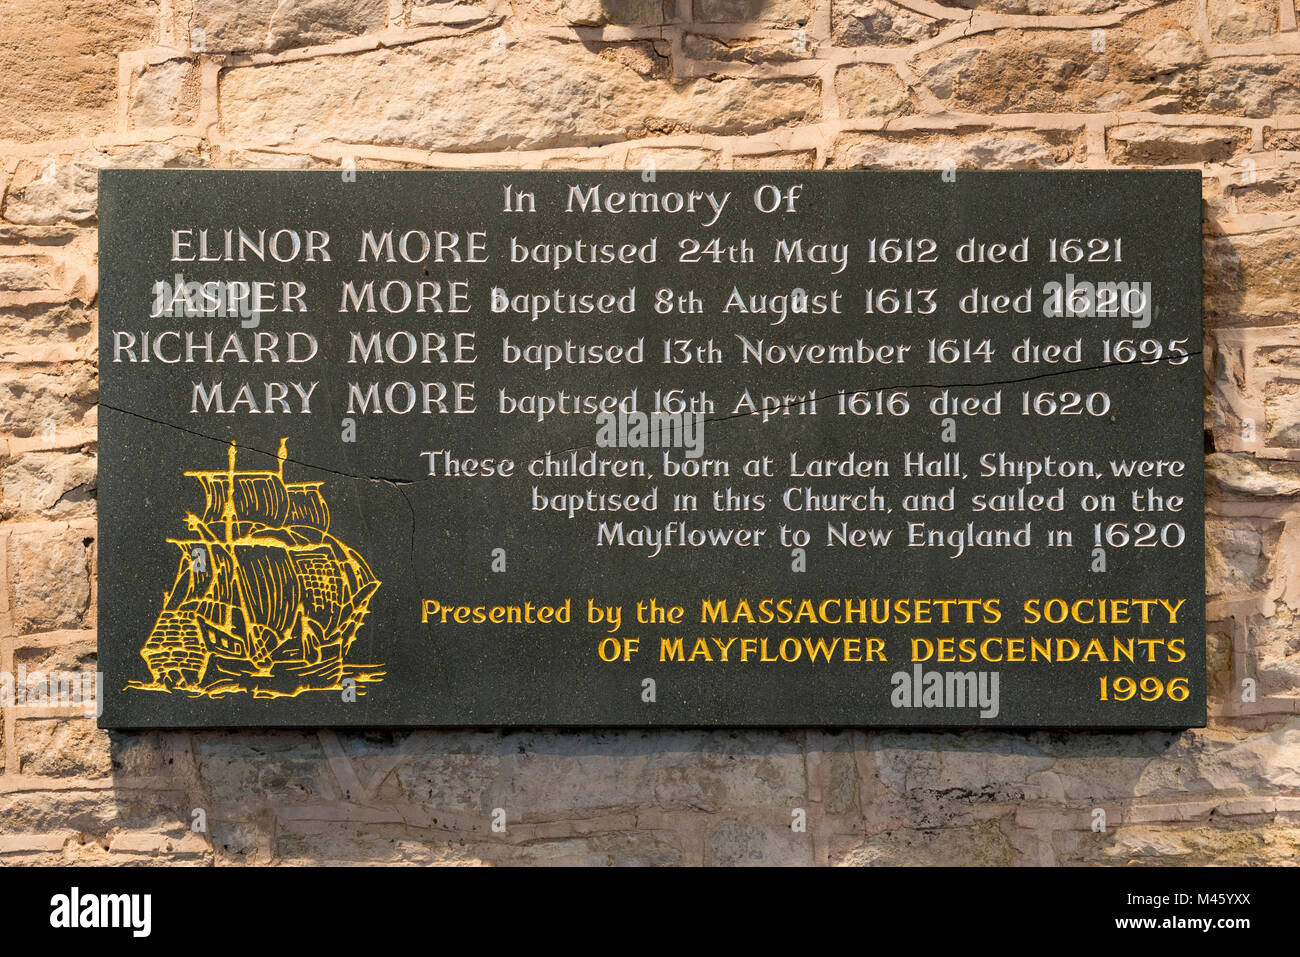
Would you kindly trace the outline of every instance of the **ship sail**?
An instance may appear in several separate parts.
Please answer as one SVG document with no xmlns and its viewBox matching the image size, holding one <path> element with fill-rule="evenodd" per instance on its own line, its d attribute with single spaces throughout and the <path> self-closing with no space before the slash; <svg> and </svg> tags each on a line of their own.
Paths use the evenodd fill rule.
<svg viewBox="0 0 1300 957">
<path fill-rule="evenodd" d="M 288 493 L 288 511 L 287 524 L 294 526 L 306 526 L 324 532 L 329 532 L 330 511 L 320 490 L 321 483 L 300 483 L 286 486 Z"/>
<path fill-rule="evenodd" d="M 203 485 L 207 501 L 202 518 L 207 523 L 216 523 L 223 519 L 232 484 L 234 488 L 233 504 L 235 520 L 277 527 L 284 525 L 289 512 L 289 494 L 284 484 L 275 473 L 236 474 L 233 484 L 226 472 L 187 472 L 186 476 L 196 477 Z"/>
</svg>

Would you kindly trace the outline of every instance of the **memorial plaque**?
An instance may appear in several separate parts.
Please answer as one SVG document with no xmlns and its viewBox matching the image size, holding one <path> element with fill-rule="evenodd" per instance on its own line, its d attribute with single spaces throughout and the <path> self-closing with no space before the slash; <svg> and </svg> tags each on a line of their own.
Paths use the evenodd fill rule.
<svg viewBox="0 0 1300 957">
<path fill-rule="evenodd" d="M 278 726 L 717 726 L 1186 727 L 1205 723 L 1200 181 L 1199 172 L 364 172 L 103 171 L 100 180 L 99 642 L 107 728 Z"/>
</svg>

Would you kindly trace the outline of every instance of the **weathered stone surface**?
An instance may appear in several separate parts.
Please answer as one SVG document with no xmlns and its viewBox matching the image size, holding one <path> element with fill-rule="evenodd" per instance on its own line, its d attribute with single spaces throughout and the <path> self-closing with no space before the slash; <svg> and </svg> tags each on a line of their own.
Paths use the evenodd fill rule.
<svg viewBox="0 0 1300 957">
<path fill-rule="evenodd" d="M 199 102 L 199 72 L 195 61 L 176 59 L 149 66 L 132 78 L 128 103 L 128 114 L 131 124 L 137 127 L 170 126 L 183 126 L 192 123 L 197 117 Z"/>
<path fill-rule="evenodd" d="M 1207 680 L 1207 708 L 1211 714 L 1221 714 L 1231 709 L 1231 703 L 1225 705 L 1225 701 L 1231 694 L 1235 702 L 1239 697 L 1241 689 L 1234 679 L 1233 668 L 1233 643 L 1231 635 L 1211 628 L 1206 638 Z"/>
<path fill-rule="evenodd" d="M 1286 458 L 1297 437 L 1295 416 L 1290 403 L 1300 379 L 1300 346 L 1291 330 L 1283 326 L 1266 326 L 1232 332 L 1226 328 L 1217 334 L 1207 371 L 1212 373 L 1213 392 L 1207 396 L 1205 425 L 1211 430 L 1218 448 L 1246 451 L 1269 458 Z M 1227 310 L 1242 308 L 1235 289 L 1221 289 L 1217 284 L 1223 277 L 1215 275 L 1214 302 Z M 1236 467 L 1247 472 L 1266 468 L 1265 462 L 1247 463 Z M 1288 474 L 1281 462 L 1267 466 L 1274 475 Z M 1267 314 L 1260 317 L 1246 316 L 1261 323 L 1269 319 Z M 1240 263 L 1232 258 L 1228 261 L 1240 270 Z"/>
<path fill-rule="evenodd" d="M 1233 165 L 1241 168 L 1228 190 L 1237 213 L 1281 212 L 1300 208 L 1300 157 L 1287 156 L 1280 158 L 1278 165 L 1262 165 L 1250 157 L 1239 158 Z"/>
<path fill-rule="evenodd" d="M 688 34 L 683 39 L 683 52 L 693 60 L 742 63 L 780 63 L 811 59 L 816 53 L 817 47 L 812 38 L 794 33 L 787 39 L 747 40 L 726 39 L 697 34 Z"/>
<path fill-rule="evenodd" d="M 1188 106 L 1209 113 L 1237 113 L 1250 117 L 1259 117 L 1277 113 L 1295 112 L 1300 105 L 1300 68 L 1295 60 L 1277 60 L 1223 59 L 1198 72 L 1179 85 L 1185 90 L 1184 99 Z"/>
<path fill-rule="evenodd" d="M 90 320 L 84 307 L 77 303 L 66 304 L 58 302 L 53 304 L 40 304 L 23 308 L 10 307 L 0 310 L 0 342 L 9 347 L 36 346 L 48 347 L 52 345 L 70 343 L 84 338 L 91 330 Z"/>
<path fill-rule="evenodd" d="M 951 52 L 944 58 L 932 64 L 927 65 L 921 77 L 922 82 L 938 99 L 945 100 L 952 98 L 960 84 L 969 80 L 987 53 L 983 47 L 974 46 Z"/>
<path fill-rule="evenodd" d="M 733 157 L 733 169 L 813 169 L 816 162 L 815 152 L 807 150 L 751 154 L 738 154 Z"/>
<path fill-rule="evenodd" d="M 1193 37 L 1182 29 L 1167 29 L 1152 40 L 1139 46 L 1136 51 L 1138 63 L 1142 69 L 1135 74 L 1139 76 L 1167 74 L 1196 66 L 1206 61 L 1207 53 Z"/>
<path fill-rule="evenodd" d="M 251 52 L 321 44 L 385 28 L 387 16 L 387 0 L 193 0 L 189 22 L 192 47 L 201 52 Z"/>
<path fill-rule="evenodd" d="M 83 531 L 52 526 L 46 533 L 26 532 L 11 535 L 9 540 L 8 571 L 11 611 L 18 634 L 82 626 L 89 607 L 90 587 L 90 558 Z"/>
<path fill-rule="evenodd" d="M 1292 129 L 1281 129 L 1265 127 L 1264 132 L 1264 147 L 1269 150 L 1288 150 L 1292 151 L 1300 149 L 1300 130 Z"/>
<path fill-rule="evenodd" d="M 1279 523 L 1261 523 L 1262 528 L 1243 520 L 1206 519 L 1206 562 L 1207 594 L 1212 597 L 1241 597 L 1261 590 L 1267 582 L 1269 545 L 1275 543 L 1282 530 Z"/>
<path fill-rule="evenodd" d="M 1031 799 L 1063 804 L 1088 804 L 1122 799 L 1132 795 L 1146 768 L 1158 753 L 1158 742 L 1146 736 L 1129 739 L 1115 735 L 1106 735 L 1097 739 L 1071 743 L 1047 770 L 1031 775 L 1027 782 L 1026 796 Z M 1162 735 L 1160 740 L 1167 744 L 1172 736 Z"/>
<path fill-rule="evenodd" d="M 822 802 L 825 813 L 832 816 L 856 814 L 859 804 L 859 770 L 855 755 L 851 750 L 852 742 L 848 736 L 839 736 L 835 743 L 840 745 L 840 750 L 825 752 L 822 757 L 826 770 L 822 794 Z"/>
<path fill-rule="evenodd" d="M 913 111 L 912 98 L 907 88 L 895 71 L 888 67 L 866 64 L 861 64 L 842 69 L 837 73 L 835 84 L 843 115 L 849 118 L 886 118 L 904 115 Z"/>
<path fill-rule="evenodd" d="M 1163 741 L 1164 746 L 1157 749 L 1142 766 L 1140 779 L 1127 784 L 1123 792 L 1115 792 L 1115 797 L 1134 796 L 1152 798 L 1160 802 L 1177 803 L 1189 792 L 1210 792 L 1221 788 L 1226 780 L 1237 772 L 1229 770 L 1234 767 L 1250 767 L 1253 785 L 1268 785 L 1267 772 L 1262 777 L 1258 772 L 1260 755 L 1249 742 L 1237 740 L 1232 736 L 1209 732 L 1201 734 L 1192 733 L 1152 735 L 1151 741 Z"/>
<path fill-rule="evenodd" d="M 611 152 L 592 155 L 584 155 L 576 158 L 568 155 L 548 156 L 540 164 L 541 168 L 547 170 L 564 170 L 569 169 L 598 170 L 619 169 L 622 165 L 616 153 Z"/>
<path fill-rule="evenodd" d="M 149 732 L 126 734 L 101 732 L 102 745 L 110 755 L 113 776 L 120 779 L 151 777 L 166 774 L 174 763 L 174 753 L 168 742 L 166 733 Z"/>
<path fill-rule="evenodd" d="M 786 865 L 812 863 L 812 842 L 806 833 L 794 832 L 788 824 L 775 825 L 737 817 L 726 817 L 711 828 L 708 841 L 709 863 L 715 866 L 747 866 L 781 864 Z"/>
<path fill-rule="evenodd" d="M 1216 42 L 1227 44 L 1251 42 L 1269 37 L 1277 31 L 1279 20 L 1278 0 L 1253 0 L 1249 3 L 1244 3 L 1239 0 L 1208 0 L 1208 16 L 1211 35 Z"/>
<path fill-rule="evenodd" d="M 950 866 L 957 861 L 964 866 L 1004 866 L 1014 862 L 1014 852 L 1007 837 L 996 822 L 987 822 L 974 826 L 925 830 L 899 830 L 883 831 L 863 841 L 839 849 L 833 854 L 832 863 L 844 866 Z"/>
<path fill-rule="evenodd" d="M 97 476 L 94 456 L 84 452 L 69 453 L 30 453 L 10 462 L 0 461 L 0 520 L 47 518 L 65 519 L 94 515 Z"/>
<path fill-rule="evenodd" d="M 261 805 L 272 800 L 278 805 L 328 803 L 343 798 L 334 785 L 321 743 L 315 735 L 265 732 L 241 734 L 233 737 L 218 733 L 195 734 L 192 741 L 195 760 L 211 800 L 223 806 Z"/>
<path fill-rule="evenodd" d="M 716 23 L 755 22 L 776 26 L 794 27 L 806 25 L 811 19 L 814 5 L 810 0 L 695 0 L 695 18 L 697 22 Z"/>
<path fill-rule="evenodd" d="M 953 110 L 990 113 L 1015 112 L 1090 111 L 1100 97 L 1117 92 L 1115 83 L 1107 78 L 1109 67 L 1106 54 L 1092 54 L 1085 37 L 1072 33 L 1036 35 L 1036 31 L 1008 40 L 1000 39 L 1004 34 L 977 38 L 965 46 L 921 55 L 916 64 L 922 82 Z"/>
<path fill-rule="evenodd" d="M 88 165 L 106 168 L 188 168 L 206 165 L 205 157 L 199 148 L 197 141 L 190 137 L 176 137 L 166 142 L 149 142 L 131 146 L 114 147 L 102 152 L 98 152 L 87 157 Z"/>
<path fill-rule="evenodd" d="M 97 175 L 95 167 L 83 157 L 52 158 L 41 163 L 27 161 L 20 163 L 4 201 L 3 214 L 5 219 L 13 223 L 42 225 L 63 222 L 85 222 L 95 217 L 97 208 Z"/>
<path fill-rule="evenodd" d="M 1032 787 L 1028 780 L 1035 771 L 1050 769 L 1055 759 L 1028 741 L 1001 735 L 998 749 L 982 749 L 979 737 L 962 733 L 914 734 L 883 732 L 868 739 L 875 774 L 884 790 L 873 795 L 872 807 L 863 809 L 870 819 L 881 821 L 906 820 L 913 827 L 927 829 L 971 822 L 972 811 L 978 807 L 1026 800 Z"/>
<path fill-rule="evenodd" d="M 414 755 L 386 779 L 380 793 L 385 803 L 404 803 L 487 814 L 491 812 L 496 794 L 495 784 L 502 772 L 501 759 L 498 755 L 484 753 L 483 749 L 471 746 L 461 750 L 450 748 L 443 742 L 430 741 L 431 753 Z"/>
<path fill-rule="evenodd" d="M 839 46 L 900 46 L 925 40 L 937 34 L 948 21 L 928 17 L 886 0 L 850 0 L 850 2 L 836 2 L 832 4 L 832 41 Z M 952 19 L 963 19 L 969 15 L 964 11 L 954 11 Z"/>
<path fill-rule="evenodd" d="M 1225 492 L 1255 496 L 1292 496 L 1300 494 L 1300 475 L 1296 465 L 1264 462 L 1249 456 L 1221 453 L 1206 456 L 1206 474 L 1209 481 Z"/>
<path fill-rule="evenodd" d="M 457 0 L 416 0 L 408 15 L 408 23 L 413 26 L 420 26 L 433 24 L 464 25 L 481 22 L 492 18 L 492 14 L 486 7 L 476 3 Z"/>
<path fill-rule="evenodd" d="M 944 5 L 953 7 L 957 10 L 981 10 L 998 13 L 1054 16 L 1065 15 L 1077 15 L 1106 12 L 1114 9 L 1122 4 L 1125 0 L 940 0 Z"/>
<path fill-rule="evenodd" d="M 942 169 L 948 167 L 978 169 L 1053 169 L 1072 165 L 1081 152 L 1081 137 L 1075 134 L 1043 134 L 1024 131 L 992 131 L 980 135 L 963 137 L 949 134 L 848 134 L 837 140 L 835 151 L 836 166 L 872 169 Z"/>
<path fill-rule="evenodd" d="M 6 91 L 0 103 L 0 138 L 29 142 L 45 138 L 82 136 L 110 129 L 115 120 L 118 77 L 118 53 L 146 46 L 156 35 L 158 0 L 66 0 L 57 4 L 44 0 L 13 0 L 5 6 L 6 38 L 0 45 L 0 89 Z"/>
<path fill-rule="evenodd" d="M 82 641 L 71 641 L 51 646 L 26 644 L 21 637 L 17 639 L 19 644 L 14 653 L 15 668 L 24 667 L 29 674 L 36 672 L 94 672 L 98 654 L 92 633 L 87 631 L 92 637 Z"/>
<path fill-rule="evenodd" d="M 513 844 L 507 834 L 495 840 L 489 832 L 469 842 L 434 827 L 423 829 L 387 823 L 339 826 L 317 821 L 295 821 L 282 829 L 277 844 L 282 854 L 281 863 L 395 863 L 433 865 L 475 865 L 499 863 L 539 866 L 639 866 L 675 863 L 681 856 L 676 847 L 652 833 L 605 834 Z"/>
<path fill-rule="evenodd" d="M 1078 859 L 1091 863 L 1126 864 L 1155 864 L 1194 866 L 1248 866 L 1294 859 L 1300 848 L 1300 828 L 1257 824 L 1247 821 L 1241 823 L 1120 827 L 1105 835 L 1086 835 Z"/>
<path fill-rule="evenodd" d="M 0 261 L 0 291 L 19 291 L 51 289 L 58 285 L 53 273 L 55 266 L 47 257 L 34 256 L 22 258 L 12 257 Z"/>
<path fill-rule="evenodd" d="M 500 45 L 475 39 L 472 43 L 432 41 L 411 47 L 315 61 L 226 71 L 221 84 L 224 133 L 230 137 L 273 142 L 335 140 L 453 150 L 529 149 L 598 143 L 661 132 L 749 133 L 817 118 L 820 103 L 815 80 L 699 79 L 673 83 L 649 44 L 613 45 L 596 52 L 577 45 L 535 40 Z M 471 112 L 460 107 L 468 98 L 476 104 Z"/>
<path fill-rule="evenodd" d="M 1176 103 L 1180 111 L 1260 117 L 1300 108 L 1300 62 L 1290 59 L 1227 58 L 1211 60 L 1186 27 L 1169 19 L 1180 8 L 1171 6 L 1131 18 L 1123 26 L 1107 30 L 1105 50 L 1094 50 L 1089 31 L 1001 31 L 922 53 L 914 64 L 923 81 L 949 109 L 983 113 L 1034 112 L 1102 112 L 1133 108 L 1153 97 L 1165 98 L 1159 110 L 1168 113 Z"/>
<path fill-rule="evenodd" d="M 674 170 L 718 169 L 720 158 L 718 151 L 681 148 L 638 148 L 627 151 L 627 168 L 647 172 L 655 170 L 669 171 Z"/>
<path fill-rule="evenodd" d="M 93 367 L 88 363 L 70 363 L 57 367 L 42 367 L 40 371 L 17 367 L 0 365 L 0 420 L 5 433 L 25 437 L 38 437 L 52 442 L 57 431 L 85 426 L 97 397 L 97 381 Z M 56 368 L 57 372 L 46 369 Z"/>
<path fill-rule="evenodd" d="M 1226 326 L 1269 325 L 1294 320 L 1300 310 L 1293 292 L 1300 280 L 1300 228 L 1284 228 L 1257 232 L 1207 238 L 1203 254 L 1205 269 L 1204 291 L 1206 312 L 1213 322 Z"/>
<path fill-rule="evenodd" d="M 1269 383 L 1265 388 L 1264 405 L 1266 414 L 1265 427 L 1267 440 L 1269 445 L 1293 448 L 1300 447 L 1300 381 L 1277 380 Z"/>
<path fill-rule="evenodd" d="M 1297 611 L 1284 604 L 1278 604 L 1272 616 L 1252 618 L 1248 625 L 1249 631 L 1251 674 L 1258 682 L 1257 697 L 1274 696 L 1295 697 L 1300 694 L 1300 633 L 1297 629 L 1300 623 L 1297 619 Z"/>
<path fill-rule="evenodd" d="M 987 53 L 983 47 L 969 47 L 950 52 L 943 59 L 926 65 L 920 79 L 938 99 L 947 100 L 956 94 L 959 83 L 968 81 Z"/>
<path fill-rule="evenodd" d="M 70 789 L 65 792 L 36 790 L 12 793 L 0 793 L 0 819 L 5 820 L 8 833 L 46 833 L 56 835 L 70 831 L 79 844 L 84 840 L 87 857 L 93 855 L 96 844 L 107 845 L 113 834 L 125 831 L 151 831 L 169 834 L 175 841 L 183 840 L 188 833 L 188 812 L 182 811 L 180 792 L 106 791 L 95 789 Z"/>
<path fill-rule="evenodd" d="M 268 864 L 271 856 L 262 849 L 271 845 L 271 839 L 259 822 L 229 822 L 209 819 L 208 824 L 215 858 L 222 864 Z"/>
<path fill-rule="evenodd" d="M 1107 134 L 1108 154 L 1112 162 L 1118 165 L 1154 165 L 1208 163 L 1223 163 L 1249 142 L 1249 131 L 1243 128 L 1162 126 L 1158 124 L 1143 123 L 1114 127 Z"/>
<path fill-rule="evenodd" d="M 105 776 L 113 769 L 108 746 L 108 734 L 96 729 L 93 717 L 83 718 L 32 719 L 20 721 L 16 736 L 23 773 L 51 776 Z"/>
<path fill-rule="evenodd" d="M 625 26 L 646 25 L 658 25 L 666 22 L 665 9 L 665 0 L 524 0 L 520 8 L 525 19 L 541 23 L 554 23 L 578 26 L 621 25 Z"/>
<path fill-rule="evenodd" d="M 223 155 L 221 166 L 236 169 L 303 169 L 324 168 L 336 165 L 324 160 L 301 154 L 239 150 Z M 354 168 L 362 168 L 353 161 Z"/>
<path fill-rule="evenodd" d="M 436 865 L 481 864 L 485 861 L 474 853 L 476 848 L 466 847 L 464 841 L 438 829 L 426 829 L 389 823 L 343 824 L 319 821 L 293 821 L 278 829 L 276 844 L 278 860 L 286 864 L 309 864 L 402 863 L 425 866 Z"/>
<path fill-rule="evenodd" d="M 637 735 L 644 743 L 641 747 L 630 742 L 627 753 L 613 748 L 620 735 L 597 735 L 591 740 L 570 734 L 516 735 L 509 740 L 521 751 L 509 761 L 493 792 L 498 806 L 524 813 L 553 813 L 580 808 L 616 808 L 643 801 L 667 808 L 686 807 L 720 809 L 733 805 L 786 811 L 799 805 L 805 792 L 804 761 L 793 735 L 772 736 L 749 732 L 730 734 L 708 733 L 665 733 L 654 736 L 655 746 L 650 747 L 650 735 Z"/>
</svg>

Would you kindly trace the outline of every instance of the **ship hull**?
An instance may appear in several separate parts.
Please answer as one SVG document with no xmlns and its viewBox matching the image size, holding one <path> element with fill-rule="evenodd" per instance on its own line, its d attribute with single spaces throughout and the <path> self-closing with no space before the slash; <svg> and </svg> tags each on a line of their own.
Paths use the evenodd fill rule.
<svg viewBox="0 0 1300 957">
<path fill-rule="evenodd" d="M 364 609 L 347 622 L 335 639 L 312 645 L 310 658 L 306 657 L 302 643 L 286 639 L 281 644 L 286 650 L 280 658 L 274 655 L 259 662 L 247 653 L 248 642 L 239 635 L 205 620 L 186 610 L 163 612 L 141 654 L 148 666 L 155 685 L 174 690 L 201 692 L 217 688 L 236 689 L 290 693 L 305 690 L 339 689 L 343 677 L 345 649 L 354 637 Z"/>
<path fill-rule="evenodd" d="M 192 613 L 181 611 L 164 611 L 160 615 L 145 646 L 141 651 L 155 683 L 170 689 L 202 688 L 211 655 L 202 639 L 199 619 Z"/>
</svg>

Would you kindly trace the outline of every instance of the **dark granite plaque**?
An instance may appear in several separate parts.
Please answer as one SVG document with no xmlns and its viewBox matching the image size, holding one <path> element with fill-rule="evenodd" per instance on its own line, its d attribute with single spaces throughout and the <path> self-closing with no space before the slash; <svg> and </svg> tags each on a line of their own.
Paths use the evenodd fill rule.
<svg viewBox="0 0 1300 957">
<path fill-rule="evenodd" d="M 100 180 L 99 652 L 105 683 L 103 726 L 722 726 L 1187 727 L 1205 723 L 1200 181 L 1197 171 L 1045 173 L 348 172 L 104 171 Z"/>
</svg>

